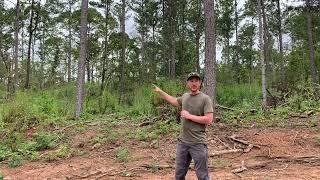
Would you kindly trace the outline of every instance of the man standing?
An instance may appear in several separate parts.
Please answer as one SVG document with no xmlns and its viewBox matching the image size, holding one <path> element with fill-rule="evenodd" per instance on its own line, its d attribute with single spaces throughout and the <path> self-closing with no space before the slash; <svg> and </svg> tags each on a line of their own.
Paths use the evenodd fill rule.
<svg viewBox="0 0 320 180">
<path fill-rule="evenodd" d="M 161 98 L 165 100 L 171 104 L 175 106 L 182 106 L 181 117 L 181 124 L 180 133 L 176 149 L 176 163 L 175 180 L 184 180 L 188 170 L 190 163 L 193 158 L 195 165 L 196 174 L 199 180 L 209 180 L 208 167 L 208 154 L 207 145 L 206 126 L 211 124 L 213 120 L 213 107 L 212 102 L 209 96 L 205 94 L 200 91 L 201 81 L 200 76 L 197 72 L 193 72 L 188 74 L 187 85 L 189 92 L 184 94 L 178 98 L 172 96 L 163 91 L 158 87 L 154 85 L 153 91 L 159 94 Z"/>
</svg>

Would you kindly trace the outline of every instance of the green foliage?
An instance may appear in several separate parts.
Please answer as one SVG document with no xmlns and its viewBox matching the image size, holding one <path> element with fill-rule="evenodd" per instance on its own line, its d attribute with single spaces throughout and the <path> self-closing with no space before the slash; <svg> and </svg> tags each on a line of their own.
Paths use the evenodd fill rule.
<svg viewBox="0 0 320 180">
<path fill-rule="evenodd" d="M 260 106 L 262 97 L 261 90 L 260 86 L 257 84 L 240 84 L 238 85 L 224 85 L 218 86 L 217 91 L 217 100 L 219 104 L 224 105 L 228 107 L 244 107 L 246 108 L 251 107 L 255 107 Z"/>
<path fill-rule="evenodd" d="M 131 114 L 134 116 L 149 115 L 152 113 L 153 109 L 149 107 L 152 105 L 152 101 L 154 96 L 154 94 L 151 89 L 152 87 L 149 85 L 145 85 L 138 88 L 138 87 L 132 92 L 133 102 L 130 114 Z"/>
<path fill-rule="evenodd" d="M 162 135 L 168 134 L 170 131 L 170 129 L 172 125 L 165 122 L 160 122 L 158 123 L 154 126 L 154 130 L 157 134 Z"/>
<path fill-rule="evenodd" d="M 116 132 L 111 132 L 111 133 L 107 135 L 106 140 L 108 143 L 115 143 L 119 138 L 119 134 Z"/>
<path fill-rule="evenodd" d="M 2 122 L 4 123 L 6 128 L 10 129 L 11 132 L 15 131 L 20 132 L 28 128 L 37 124 L 38 124 L 38 120 L 36 116 L 34 116 L 33 109 L 30 96 L 29 98 L 26 93 L 17 93 L 15 100 L 11 102 L 6 103 L 0 111 L 2 111 L 3 116 L 1 117 Z"/>
<path fill-rule="evenodd" d="M 3 145 L 5 144 L 0 144 L 1 145 L 0 150 L 0 162 L 6 160 L 10 155 L 10 150 Z"/>
<path fill-rule="evenodd" d="M 58 136 L 56 134 L 52 134 L 52 133 L 40 131 L 35 135 L 35 139 L 36 143 L 35 146 L 36 150 L 41 150 L 50 149 L 56 146 L 57 140 L 58 140 Z"/>
<path fill-rule="evenodd" d="M 21 165 L 23 160 L 22 156 L 17 153 L 13 153 L 10 157 L 8 161 L 9 161 L 8 164 L 8 166 L 12 168 L 17 167 Z"/>
<path fill-rule="evenodd" d="M 105 90 L 102 95 L 103 96 L 98 97 L 98 103 L 99 113 L 113 112 L 119 109 L 118 101 L 118 97 L 112 94 L 107 90 Z"/>
<path fill-rule="evenodd" d="M 118 103 L 118 96 L 115 92 L 111 93 L 108 89 L 105 89 L 102 94 L 101 96 L 100 93 L 100 87 L 96 84 L 88 84 L 87 86 L 86 97 L 84 105 L 84 109 L 85 113 L 94 114 L 103 114 L 103 113 L 119 111 L 121 108 Z"/>
<path fill-rule="evenodd" d="M 59 146 L 58 149 L 54 150 L 55 151 L 50 151 L 49 153 L 45 155 L 44 159 L 49 162 L 57 160 L 61 158 L 65 158 L 69 156 L 71 150 L 70 149 L 69 145 L 63 144 Z"/>
<path fill-rule="evenodd" d="M 54 152 L 56 152 L 56 156 L 59 158 L 63 158 L 67 157 L 70 151 L 70 147 L 68 145 L 64 144 L 63 144 L 61 145 L 60 145 L 57 151 Z"/>
<path fill-rule="evenodd" d="M 155 160 L 153 160 L 150 165 L 151 167 L 151 172 L 153 173 L 157 172 L 160 168 L 159 169 L 160 164 L 159 161 Z"/>
<path fill-rule="evenodd" d="M 319 146 L 320 144 L 320 134 L 316 135 L 314 138 L 315 140 L 318 144 Z"/>
<path fill-rule="evenodd" d="M 24 140 L 23 134 L 18 132 L 12 131 L 8 133 L 8 137 L 4 140 L 4 145 L 6 145 L 9 149 L 13 151 L 17 151 L 19 146 Z"/>
<path fill-rule="evenodd" d="M 148 135 L 146 131 L 147 130 L 141 129 L 137 129 L 136 134 L 136 139 L 140 141 L 146 141 L 148 139 Z"/>
<path fill-rule="evenodd" d="M 288 105 L 291 109 L 292 111 L 297 112 L 303 112 L 316 109 L 318 108 L 320 104 L 316 97 L 315 96 L 313 88 L 311 84 L 312 83 L 304 83 L 302 84 L 297 86 L 297 89 L 291 97 L 289 97 L 288 101 Z"/>
<path fill-rule="evenodd" d="M 129 154 L 129 153 L 128 149 L 123 147 L 120 147 L 116 149 L 116 160 L 119 162 L 128 162 Z"/>
<path fill-rule="evenodd" d="M 312 119 L 310 122 L 310 126 L 313 127 L 317 127 L 318 125 L 318 120 L 316 119 Z"/>
<path fill-rule="evenodd" d="M 115 131 L 108 130 L 106 134 L 105 132 L 103 135 L 96 136 L 93 140 L 92 138 L 92 143 L 95 144 L 112 143 L 116 143 L 117 141 L 120 137 L 119 133 L 117 132 L 113 132 Z"/>
</svg>

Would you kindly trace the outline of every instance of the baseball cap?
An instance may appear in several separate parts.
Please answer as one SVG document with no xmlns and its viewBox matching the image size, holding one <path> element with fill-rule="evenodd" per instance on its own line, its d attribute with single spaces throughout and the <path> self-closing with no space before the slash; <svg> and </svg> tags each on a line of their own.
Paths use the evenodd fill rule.
<svg viewBox="0 0 320 180">
<path fill-rule="evenodd" d="M 188 80 L 189 82 L 190 78 L 195 77 L 199 78 L 199 81 L 201 79 L 200 74 L 196 72 L 192 72 L 190 73 L 189 73 L 187 77 L 187 82 Z"/>
</svg>

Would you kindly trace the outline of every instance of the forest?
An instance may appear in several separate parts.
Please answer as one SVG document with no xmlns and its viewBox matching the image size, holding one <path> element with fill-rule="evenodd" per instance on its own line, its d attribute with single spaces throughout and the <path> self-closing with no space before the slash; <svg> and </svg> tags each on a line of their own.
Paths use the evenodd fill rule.
<svg viewBox="0 0 320 180">
<path fill-rule="evenodd" d="M 172 107 L 151 90 L 153 83 L 172 96 L 178 97 L 187 92 L 186 79 L 189 72 L 197 72 L 201 75 L 202 89 L 213 101 L 215 118 L 213 124 L 207 128 L 209 143 L 209 165 L 211 177 L 219 179 L 260 178 L 281 179 L 291 177 L 306 179 L 320 178 L 320 80 L 320 1 L 310 0 L 111 0 L 0 0 L 0 179 L 56 178 L 63 179 L 170 179 L 174 176 L 175 142 L 181 125 L 179 114 L 181 109 Z M 193 168 L 187 178 L 197 178 Z"/>
</svg>

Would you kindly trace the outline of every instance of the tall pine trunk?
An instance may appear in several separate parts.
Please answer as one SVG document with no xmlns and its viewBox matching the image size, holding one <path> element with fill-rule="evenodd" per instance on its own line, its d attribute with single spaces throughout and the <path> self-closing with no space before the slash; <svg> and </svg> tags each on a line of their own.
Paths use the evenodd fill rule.
<svg viewBox="0 0 320 180">
<path fill-rule="evenodd" d="M 284 67 L 283 50 L 283 46 L 282 29 L 281 11 L 280 4 L 280 0 L 277 0 L 277 14 L 278 24 L 279 42 L 280 58 L 280 70 L 281 82 L 284 82 L 285 78 Z"/>
<path fill-rule="evenodd" d="M 88 7 L 88 0 L 82 0 L 81 6 L 81 10 L 80 29 L 80 57 L 78 63 L 78 67 L 77 86 L 77 92 L 76 111 L 76 118 L 79 118 L 82 112 L 83 106 L 84 91 L 85 75 L 85 63 L 87 55 L 87 27 Z"/>
<path fill-rule="evenodd" d="M 20 10 L 20 0 L 17 0 L 16 9 L 15 29 L 14 38 L 14 45 L 15 43 L 14 52 L 14 71 L 13 90 L 15 91 L 17 86 L 18 78 L 19 74 L 18 76 L 18 60 L 19 42 L 18 34 L 19 32 L 19 28 Z"/>
<path fill-rule="evenodd" d="M 195 60 L 195 68 L 198 73 L 200 73 L 200 42 L 201 30 L 200 26 L 202 25 L 200 25 L 201 21 L 200 23 L 201 11 L 201 0 L 196 0 L 197 2 L 197 6 L 198 14 L 196 18 L 196 28 L 195 32 L 196 36 L 195 41 L 196 47 L 195 52 L 196 50 L 195 57 L 196 55 Z"/>
<path fill-rule="evenodd" d="M 170 34 L 169 32 L 170 42 L 170 67 L 169 72 L 170 70 L 170 76 L 172 79 L 175 78 L 176 72 L 176 44 L 175 40 L 176 36 L 176 29 L 175 31 L 176 25 L 176 9 L 175 5 L 176 1 L 174 0 L 169 0 L 169 10 L 170 14 L 169 19 L 169 28 Z"/>
<path fill-rule="evenodd" d="M 239 85 L 240 83 L 240 64 L 239 53 L 238 36 L 238 17 L 237 4 L 237 0 L 233 1 L 235 2 L 235 30 L 236 40 L 235 45 L 236 50 L 235 54 L 236 58 L 235 62 L 236 68 L 236 80 Z"/>
<path fill-rule="evenodd" d="M 26 76 L 25 87 L 23 88 L 28 89 L 29 89 L 30 76 L 31 70 L 31 46 L 33 34 L 33 27 L 34 11 L 34 0 L 32 0 L 31 3 L 31 12 L 29 28 L 28 27 L 29 31 L 29 37 L 28 44 L 27 61 L 27 67 L 26 72 L 27 72 Z"/>
<path fill-rule="evenodd" d="M 102 63 L 102 70 L 101 81 L 100 94 L 102 95 L 103 92 L 105 87 L 105 78 L 108 66 L 108 33 L 108 22 L 110 7 L 110 1 L 108 0 L 106 0 L 105 5 L 105 26 L 104 49 L 104 55 Z"/>
<path fill-rule="evenodd" d="M 215 70 L 216 48 L 215 26 L 215 17 L 214 4 L 214 0 L 204 0 L 205 25 L 205 80 L 204 84 L 206 94 L 207 94 L 213 99 L 214 105 L 216 102 L 216 87 Z"/>
<path fill-rule="evenodd" d="M 72 11 L 72 4 L 71 0 L 69 0 L 69 11 L 68 28 L 68 52 L 67 69 L 67 81 L 68 83 L 71 82 L 71 70 L 72 54 L 72 30 L 71 23 L 72 13 L 71 15 Z"/>
<path fill-rule="evenodd" d="M 266 82 L 265 65 L 265 60 L 264 62 L 265 54 L 265 46 L 263 42 L 263 34 L 266 32 L 263 32 L 262 17 L 262 12 L 261 1 L 263 0 L 258 0 L 258 8 L 259 26 L 259 36 L 260 54 L 261 71 L 261 75 L 262 91 L 262 107 L 264 110 L 267 106 L 267 102 L 266 87 Z"/>
<path fill-rule="evenodd" d="M 270 62 L 271 64 L 270 60 L 269 47 L 270 49 L 269 42 L 269 34 L 268 30 L 267 19 L 265 9 L 264 0 L 261 0 L 260 2 L 262 14 L 263 28 L 263 41 L 264 41 L 263 45 L 264 49 L 264 60 L 266 67 L 266 77 L 270 78 L 271 71 Z"/>
<path fill-rule="evenodd" d="M 315 56 L 313 40 L 312 27 L 312 23 L 311 10 L 312 0 L 306 0 L 307 12 L 306 11 L 307 21 L 307 29 L 308 39 L 309 53 L 310 67 L 312 80 L 315 92 L 316 90 L 317 92 L 317 88 L 316 88 L 319 83 L 319 79 L 318 74 L 315 63 L 314 56 Z"/>
<path fill-rule="evenodd" d="M 144 68 L 146 65 L 145 45 L 146 33 L 146 23 L 145 18 L 147 17 L 142 17 L 143 19 L 141 31 L 141 67 L 139 68 L 140 74 L 140 79 L 139 77 L 140 83 L 143 83 L 145 78 L 146 78 L 145 76 L 146 74 Z M 144 4 L 145 4 L 144 0 L 141 0 L 141 11 L 144 12 L 145 12 L 145 9 Z M 153 73 L 155 73 L 154 71 Z"/>
<path fill-rule="evenodd" d="M 120 59 L 121 57 L 120 68 L 120 74 L 119 91 L 120 89 L 119 103 L 122 103 L 124 94 L 124 85 L 125 67 L 124 68 L 125 62 L 126 44 L 125 27 L 125 13 L 126 1 L 124 0 L 122 0 L 121 11 L 120 25 L 121 27 L 122 43 L 121 43 L 122 45 Z"/>
</svg>

